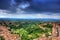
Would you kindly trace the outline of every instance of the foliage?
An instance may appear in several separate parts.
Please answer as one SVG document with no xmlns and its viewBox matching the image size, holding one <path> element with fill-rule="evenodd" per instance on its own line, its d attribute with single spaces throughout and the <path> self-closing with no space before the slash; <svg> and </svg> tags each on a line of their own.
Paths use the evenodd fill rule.
<svg viewBox="0 0 60 40">
<path fill-rule="evenodd" d="M 1 36 L 0 36 L 0 40 L 6 40 Z"/>
<path fill-rule="evenodd" d="M 20 22 L 18 25 L 18 26 L 11 24 L 9 26 L 12 33 L 19 34 L 19 35 L 22 39 L 23 40 L 32 40 L 38 37 L 40 37 L 45 33 L 47 37 L 51 35 L 52 29 L 52 25 L 48 24 L 43 26 L 45 29 L 46 30 L 44 30 L 39 27 L 42 27 L 38 25 L 44 24 L 40 22 Z"/>
</svg>

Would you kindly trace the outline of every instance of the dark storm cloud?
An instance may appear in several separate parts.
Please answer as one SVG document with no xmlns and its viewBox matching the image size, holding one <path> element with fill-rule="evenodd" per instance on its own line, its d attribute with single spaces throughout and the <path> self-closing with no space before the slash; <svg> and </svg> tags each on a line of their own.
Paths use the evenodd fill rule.
<svg viewBox="0 0 60 40">
<path fill-rule="evenodd" d="M 0 0 L 0 9 L 8 9 L 10 5 L 10 0 Z"/>
<path fill-rule="evenodd" d="M 27 12 L 39 12 L 37 13 L 45 12 L 49 12 L 60 13 L 60 1 L 58 0 L 0 0 L 0 9 L 6 9 L 4 10 L 9 9 L 11 11 L 17 12 L 15 11 L 17 11 L 16 8 L 18 8 Z"/>
<path fill-rule="evenodd" d="M 24 3 L 22 3 L 22 5 L 20 5 L 21 4 L 21 1 L 20 4 L 19 4 L 21 9 L 23 9 L 24 11 L 26 11 L 26 12 L 38 12 L 38 13 L 41 13 L 41 12 L 53 12 L 53 13 L 60 13 L 60 0 L 22 0 L 22 2 L 24 2 Z M 29 4 L 30 6 L 27 6 L 27 8 L 25 8 L 26 7 L 25 5 L 28 5 Z M 25 2 L 27 1 L 28 3 Z M 18 1 L 17 2 L 18 2 Z M 24 8 L 23 8 L 24 7 Z"/>
<path fill-rule="evenodd" d="M 60 1 L 56 0 L 55 1 L 53 0 L 54 1 L 50 0 L 49 1 L 47 0 L 0 0 L 0 18 L 18 18 L 29 19 L 33 19 L 40 18 L 38 19 L 43 18 L 57 19 L 60 19 Z M 11 10 L 13 12 L 9 12 L 7 9 Z M 14 15 L 13 13 L 14 11 Z M 2 10 L 3 9 L 5 10 Z M 56 10 L 55 11 L 55 9 L 56 9 Z M 57 13 L 56 14 L 56 12 L 57 12 Z"/>
</svg>

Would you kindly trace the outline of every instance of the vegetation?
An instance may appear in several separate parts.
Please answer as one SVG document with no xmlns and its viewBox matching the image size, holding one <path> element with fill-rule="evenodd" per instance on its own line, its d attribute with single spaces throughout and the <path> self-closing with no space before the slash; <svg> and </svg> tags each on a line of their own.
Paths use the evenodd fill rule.
<svg viewBox="0 0 60 40">
<path fill-rule="evenodd" d="M 0 40 L 6 40 L 1 36 L 0 36 Z"/>
<path fill-rule="evenodd" d="M 24 22 L 19 22 L 18 20 L 16 23 L 15 21 L 10 21 L 9 23 L 8 22 L 5 24 L 6 23 L 2 24 L 3 25 L 5 26 L 6 24 L 8 24 L 8 27 L 12 34 L 18 34 L 21 37 L 22 40 L 32 40 L 36 38 L 41 37 L 43 34 L 46 34 L 47 38 L 48 36 L 51 36 L 51 33 L 52 33 L 52 25 L 51 24 L 48 24 L 43 22 L 28 22 L 26 21 L 26 22 L 25 21 Z M 2 40 L 0 36 L 0 39 Z M 1 24 L 0 24 L 1 25 Z M 4 24 L 5 24 L 5 25 Z"/>
<path fill-rule="evenodd" d="M 20 36 L 22 40 L 32 40 L 36 38 L 40 37 L 44 34 L 46 34 L 47 38 L 49 36 L 51 36 L 52 29 L 52 25 L 50 24 L 48 24 L 44 25 L 44 23 L 38 22 L 20 22 L 18 23 L 14 24 L 16 23 L 11 23 L 8 25 L 10 29 L 8 29 L 12 32 L 11 33 L 15 34 L 19 34 L 19 36 Z"/>
</svg>

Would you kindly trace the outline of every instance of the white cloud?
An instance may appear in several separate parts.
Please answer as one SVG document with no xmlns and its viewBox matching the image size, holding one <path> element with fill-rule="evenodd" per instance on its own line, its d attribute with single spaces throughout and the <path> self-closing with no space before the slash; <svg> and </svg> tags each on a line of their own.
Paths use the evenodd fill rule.
<svg viewBox="0 0 60 40">
<path fill-rule="evenodd" d="M 0 18 L 21 18 L 28 19 L 32 18 L 30 19 L 39 18 L 47 18 L 56 19 L 60 19 L 60 14 L 55 13 L 55 14 L 48 15 L 48 14 L 41 13 L 29 14 L 26 12 L 19 10 L 14 14 L 11 13 L 10 15 L 9 12 L 5 10 L 0 10 Z M 27 13 L 27 14 L 26 15 L 26 13 Z M 49 14 L 50 14 L 50 13 L 49 12 Z"/>
</svg>

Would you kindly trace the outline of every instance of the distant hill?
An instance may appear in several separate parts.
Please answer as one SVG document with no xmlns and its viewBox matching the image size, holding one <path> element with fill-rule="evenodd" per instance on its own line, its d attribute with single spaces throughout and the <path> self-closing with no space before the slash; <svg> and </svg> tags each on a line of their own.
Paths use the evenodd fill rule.
<svg viewBox="0 0 60 40">
<path fill-rule="evenodd" d="M 0 18 L 0 20 L 4 20 L 13 21 L 36 21 L 47 22 L 60 22 L 60 19 L 55 19 L 43 18 L 39 18 L 33 19 L 29 19 L 17 18 Z"/>
</svg>

